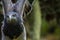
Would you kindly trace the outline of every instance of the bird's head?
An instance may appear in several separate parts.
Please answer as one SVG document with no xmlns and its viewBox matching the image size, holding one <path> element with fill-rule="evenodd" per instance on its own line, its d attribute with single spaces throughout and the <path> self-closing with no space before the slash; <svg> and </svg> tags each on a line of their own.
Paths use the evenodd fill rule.
<svg viewBox="0 0 60 40">
<path fill-rule="evenodd" d="M 8 12 L 5 17 L 6 22 L 9 23 L 15 23 L 19 21 L 19 19 L 21 19 L 19 16 L 19 14 L 15 12 Z"/>
</svg>

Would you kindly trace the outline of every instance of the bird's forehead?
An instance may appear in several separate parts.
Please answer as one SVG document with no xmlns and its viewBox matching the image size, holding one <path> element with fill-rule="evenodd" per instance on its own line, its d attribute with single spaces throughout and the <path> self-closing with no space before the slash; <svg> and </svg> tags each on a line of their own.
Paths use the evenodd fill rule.
<svg viewBox="0 0 60 40">
<path fill-rule="evenodd" d="M 7 15 L 11 15 L 15 14 L 18 15 L 18 13 L 14 12 L 8 12 Z"/>
</svg>

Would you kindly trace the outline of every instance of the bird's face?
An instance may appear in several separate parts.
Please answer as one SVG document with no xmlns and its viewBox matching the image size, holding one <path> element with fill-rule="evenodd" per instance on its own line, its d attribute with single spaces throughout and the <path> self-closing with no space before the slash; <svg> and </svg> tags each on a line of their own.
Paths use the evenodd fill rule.
<svg viewBox="0 0 60 40">
<path fill-rule="evenodd" d="M 6 14 L 5 18 L 8 23 L 16 23 L 18 21 L 19 17 L 18 13 L 14 12 L 10 12 Z"/>
</svg>

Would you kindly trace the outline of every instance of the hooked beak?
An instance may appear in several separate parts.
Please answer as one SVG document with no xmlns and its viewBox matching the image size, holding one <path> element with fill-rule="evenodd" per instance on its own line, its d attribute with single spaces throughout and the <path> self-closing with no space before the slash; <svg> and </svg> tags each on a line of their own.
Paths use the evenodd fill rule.
<svg viewBox="0 0 60 40">
<path fill-rule="evenodd" d="M 13 23 L 17 22 L 17 21 L 16 17 L 9 16 L 8 20 L 7 18 L 8 23 Z"/>
<path fill-rule="evenodd" d="M 11 15 L 10 17 L 9 15 L 9 21 L 13 20 L 12 19 Z"/>
</svg>

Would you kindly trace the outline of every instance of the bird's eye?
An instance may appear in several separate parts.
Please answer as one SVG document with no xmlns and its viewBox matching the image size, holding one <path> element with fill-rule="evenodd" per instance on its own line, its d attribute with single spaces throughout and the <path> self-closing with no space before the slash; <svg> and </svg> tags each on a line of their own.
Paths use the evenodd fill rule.
<svg viewBox="0 0 60 40">
<path fill-rule="evenodd" d="M 11 16 L 15 17 L 17 15 L 15 14 Z"/>
</svg>

